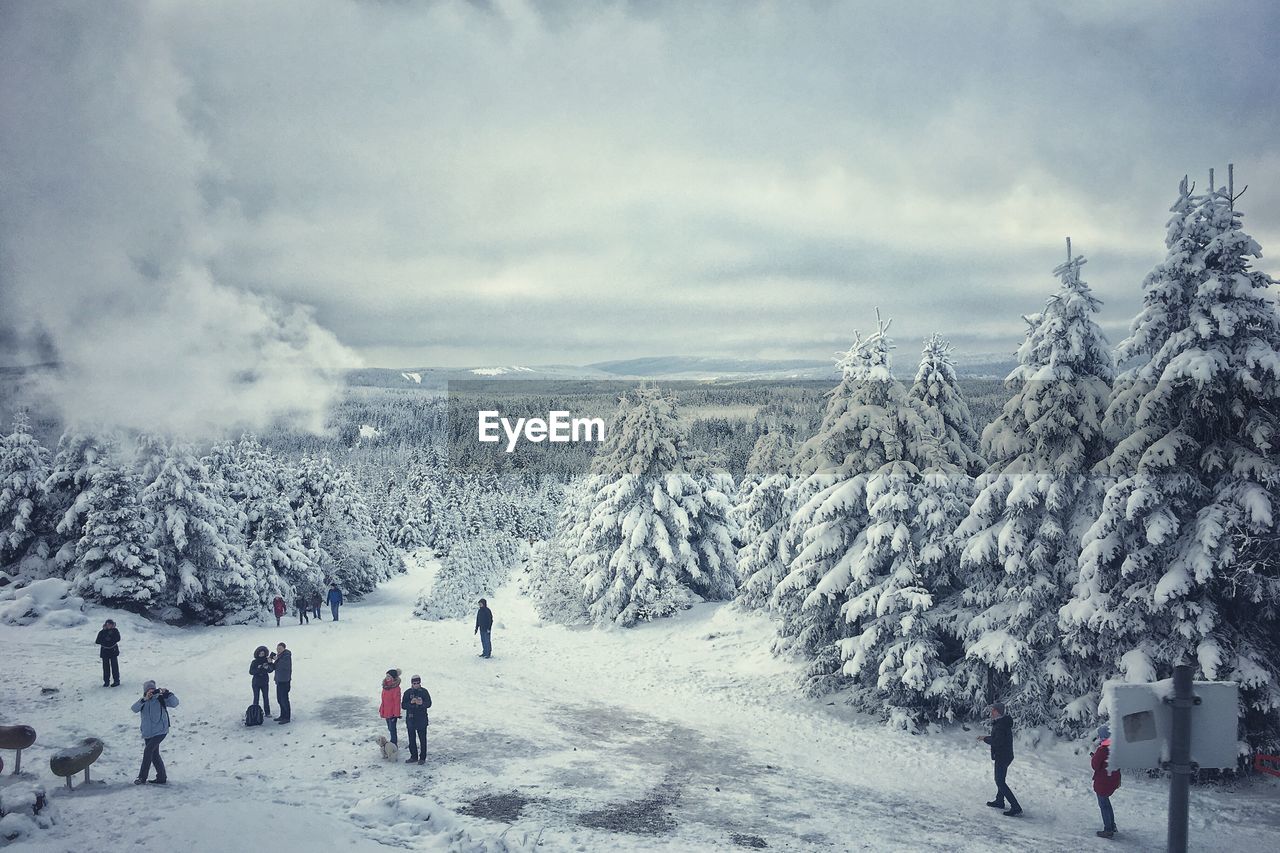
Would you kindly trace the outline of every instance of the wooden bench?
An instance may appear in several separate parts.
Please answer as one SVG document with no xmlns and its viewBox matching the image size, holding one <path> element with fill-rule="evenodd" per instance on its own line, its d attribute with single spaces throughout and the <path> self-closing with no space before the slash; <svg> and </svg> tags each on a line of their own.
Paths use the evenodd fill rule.
<svg viewBox="0 0 1280 853">
<path fill-rule="evenodd" d="M 24 725 L 15 725 L 13 726 L 0 726 L 0 749 L 14 749 L 17 754 L 15 763 L 14 776 L 21 772 L 21 751 L 31 746 L 36 741 L 37 733 L 32 727 Z M 0 759 L 0 769 L 4 768 L 3 763 Z"/>
<path fill-rule="evenodd" d="M 65 778 L 68 789 L 73 789 L 72 778 L 76 773 L 83 771 L 85 775 L 84 780 L 87 784 L 90 780 L 89 767 L 101 756 L 104 747 L 103 742 L 96 737 L 85 737 L 79 744 L 57 751 L 50 759 L 50 768 L 55 775 Z"/>
</svg>

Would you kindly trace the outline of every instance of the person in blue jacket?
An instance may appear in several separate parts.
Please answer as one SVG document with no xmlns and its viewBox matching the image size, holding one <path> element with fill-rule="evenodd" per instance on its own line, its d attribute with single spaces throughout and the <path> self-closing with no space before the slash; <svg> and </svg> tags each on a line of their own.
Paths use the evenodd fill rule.
<svg viewBox="0 0 1280 853">
<path fill-rule="evenodd" d="M 339 608 L 343 601 L 343 596 L 336 583 L 332 584 L 327 596 L 327 602 L 331 609 L 332 621 L 339 621 Z"/>
<path fill-rule="evenodd" d="M 140 772 L 133 784 L 140 785 L 149 781 L 156 784 L 167 784 L 167 772 L 160 753 L 160 744 L 166 737 L 170 727 L 168 709 L 179 706 L 179 699 L 167 689 L 158 688 L 154 680 L 148 680 L 144 685 L 143 697 L 132 704 L 132 711 L 141 715 L 140 720 L 141 733 L 144 740 L 144 750 Z M 153 763 L 156 771 L 156 778 L 148 779 Z"/>
</svg>

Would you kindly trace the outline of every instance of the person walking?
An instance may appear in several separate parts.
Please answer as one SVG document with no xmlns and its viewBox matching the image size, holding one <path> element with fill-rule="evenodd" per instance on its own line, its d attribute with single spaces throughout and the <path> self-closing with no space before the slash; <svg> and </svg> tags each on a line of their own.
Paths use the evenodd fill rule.
<svg viewBox="0 0 1280 853">
<path fill-rule="evenodd" d="M 321 618 L 321 609 L 323 602 L 323 598 L 318 588 L 312 594 L 310 603 L 311 603 L 313 617 L 319 622 Z"/>
<path fill-rule="evenodd" d="M 107 619 L 98 633 L 95 642 L 100 648 L 100 654 L 102 669 L 103 687 L 120 686 L 120 679 L 118 659 L 121 636 L 113 619 Z"/>
<path fill-rule="evenodd" d="M 277 703 L 279 710 L 279 716 L 275 718 L 278 724 L 288 724 L 291 720 L 291 709 L 290 696 L 292 669 L 292 662 L 291 653 L 287 648 L 285 643 L 281 642 L 277 646 L 273 661 Z"/>
<path fill-rule="evenodd" d="M 327 602 L 331 609 L 332 621 L 339 621 L 339 608 L 343 601 L 343 596 L 336 583 L 332 583 L 327 596 Z"/>
<path fill-rule="evenodd" d="M 1121 774 L 1118 769 L 1108 772 L 1108 764 L 1111 732 L 1108 725 L 1103 724 L 1096 731 L 1101 744 L 1091 757 L 1093 789 L 1097 797 L 1100 811 L 1104 826 L 1096 835 L 1108 839 L 1113 838 L 1117 830 L 1110 797 L 1121 786 Z"/>
<path fill-rule="evenodd" d="M 297 612 L 298 624 L 309 623 L 310 611 L 310 605 L 306 596 L 300 593 L 295 600 L 295 608 Z"/>
<path fill-rule="evenodd" d="M 406 727 L 408 731 L 410 756 L 405 763 L 425 764 L 427 726 L 429 722 L 427 710 L 431 707 L 432 702 L 429 692 L 421 686 L 421 677 L 415 674 L 411 679 L 411 687 L 403 694 L 401 706 L 405 713 Z"/>
<path fill-rule="evenodd" d="M 257 705 L 261 696 L 261 705 L 265 716 L 271 716 L 270 695 L 269 696 L 270 674 L 275 670 L 274 655 L 270 655 L 267 646 L 259 646 L 255 651 L 249 669 L 253 694 L 253 704 Z"/>
<path fill-rule="evenodd" d="M 1022 814 L 1021 807 L 1006 781 L 1007 771 L 1014 757 L 1013 746 L 1013 719 L 1007 715 L 1004 703 L 997 701 L 992 704 L 990 710 L 991 722 L 991 734 L 987 736 L 979 736 L 978 739 L 990 745 L 991 758 L 994 763 L 994 777 L 997 788 L 996 798 L 986 803 L 990 807 L 1002 809 L 1005 816 L 1014 817 Z"/>
<path fill-rule="evenodd" d="M 165 738 L 170 728 L 168 709 L 179 706 L 178 697 L 166 689 L 158 688 L 154 680 L 147 680 L 143 687 L 143 697 L 132 704 L 132 711 L 141 715 L 140 720 L 141 733 L 144 740 L 144 751 L 139 775 L 134 781 L 135 786 L 149 782 L 156 784 L 167 784 L 167 772 L 160 753 L 160 744 Z M 148 779 L 153 763 L 156 771 L 156 778 Z"/>
<path fill-rule="evenodd" d="M 493 612 L 488 608 L 486 599 L 481 598 L 479 602 L 479 607 L 476 617 L 474 634 L 479 633 L 482 645 L 481 658 L 490 658 L 492 653 L 491 642 L 491 633 L 493 622 Z"/>
<path fill-rule="evenodd" d="M 398 721 L 401 715 L 401 703 L 402 699 L 400 673 L 399 669 L 389 669 L 382 682 L 380 709 L 380 716 L 385 720 L 389 733 L 391 743 L 398 745 Z"/>
<path fill-rule="evenodd" d="M 278 594 L 273 601 L 272 609 L 276 619 L 276 623 L 278 627 L 280 626 L 282 617 L 286 612 L 286 604 L 284 599 Z"/>
</svg>

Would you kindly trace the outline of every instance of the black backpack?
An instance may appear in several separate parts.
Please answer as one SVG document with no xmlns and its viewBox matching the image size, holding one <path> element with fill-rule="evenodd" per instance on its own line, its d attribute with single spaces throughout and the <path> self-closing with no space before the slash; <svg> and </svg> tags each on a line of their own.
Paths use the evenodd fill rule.
<svg viewBox="0 0 1280 853">
<path fill-rule="evenodd" d="M 245 726 L 255 726 L 262 725 L 264 721 L 264 714 L 262 709 L 257 703 L 249 705 L 245 713 Z"/>
</svg>

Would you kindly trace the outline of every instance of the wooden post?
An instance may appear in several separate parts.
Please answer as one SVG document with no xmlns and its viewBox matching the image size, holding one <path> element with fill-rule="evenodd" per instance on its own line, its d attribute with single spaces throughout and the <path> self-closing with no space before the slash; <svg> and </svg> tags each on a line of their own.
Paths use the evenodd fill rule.
<svg viewBox="0 0 1280 853">
<path fill-rule="evenodd" d="M 1071 239 L 1068 235 L 1066 238 L 1067 258 L 1069 264 L 1073 260 L 1072 252 Z"/>
<path fill-rule="evenodd" d="M 1215 188 L 1214 168 L 1211 167 L 1209 170 L 1209 189 L 1210 193 L 1214 192 Z"/>
<path fill-rule="evenodd" d="M 1229 207 L 1232 211 L 1234 208 L 1234 164 L 1228 163 L 1228 191 Z"/>
<path fill-rule="evenodd" d="M 21 760 L 22 750 L 18 749 L 16 752 L 15 767 L 13 775 L 19 775 L 21 770 Z"/>
</svg>

